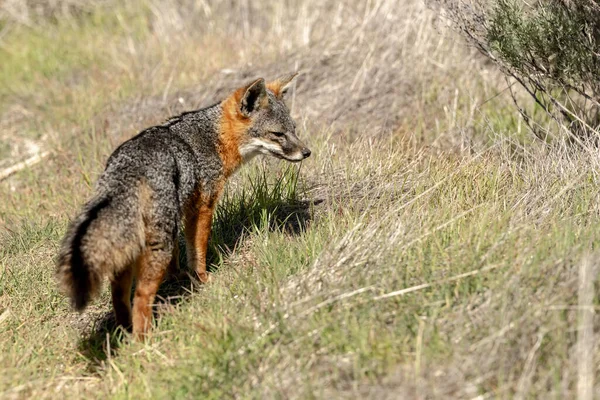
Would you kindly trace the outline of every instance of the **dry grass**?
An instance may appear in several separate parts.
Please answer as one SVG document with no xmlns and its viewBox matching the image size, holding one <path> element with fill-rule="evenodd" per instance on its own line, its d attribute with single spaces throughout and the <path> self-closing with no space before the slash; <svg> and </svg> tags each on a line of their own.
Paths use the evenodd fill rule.
<svg viewBox="0 0 600 400">
<path fill-rule="evenodd" d="M 578 370 L 598 365 L 597 351 L 588 358 L 576 356 L 578 310 L 589 305 L 589 293 L 579 296 L 579 269 L 594 276 L 598 218 L 598 160 L 593 152 L 546 146 L 530 140 L 511 106 L 502 77 L 444 27 L 434 12 L 418 1 L 320 2 L 252 3 L 135 0 L 129 3 L 39 2 L 43 7 L 15 7 L 23 2 L 5 2 L 0 10 L 0 73 L 0 154 L 7 165 L 29 155 L 28 143 L 51 152 L 49 159 L 0 183 L 0 361 L 0 397 L 163 397 L 320 398 L 573 397 L 577 390 Z M 214 284 L 197 288 L 187 279 L 164 284 L 155 334 L 148 344 L 131 343 L 112 330 L 107 293 L 82 315 L 73 314 L 53 283 L 53 258 L 69 217 L 86 197 L 112 148 L 142 128 L 183 110 L 208 104 L 241 83 L 258 76 L 272 77 L 296 69 L 304 71 L 289 102 L 313 155 L 298 168 L 271 161 L 256 162 L 241 171 L 231 183 L 217 215 L 210 257 L 216 270 Z M 599 327 L 598 317 L 581 314 L 588 326 Z M 579 347 L 597 349 L 600 342 L 592 337 Z"/>
</svg>

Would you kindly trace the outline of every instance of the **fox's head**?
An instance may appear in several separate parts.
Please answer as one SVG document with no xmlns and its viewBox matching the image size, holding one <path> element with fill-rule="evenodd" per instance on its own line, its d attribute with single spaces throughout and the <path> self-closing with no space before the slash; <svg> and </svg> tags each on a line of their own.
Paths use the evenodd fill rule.
<svg viewBox="0 0 600 400">
<path fill-rule="evenodd" d="M 244 87 L 237 90 L 226 102 L 224 109 L 223 128 L 236 133 L 236 142 L 242 159 L 247 160 L 258 154 L 263 154 L 272 156 L 292 162 L 298 162 L 310 156 L 311 152 L 299 139 L 296 135 L 296 124 L 290 115 L 290 111 L 284 102 L 284 97 L 289 86 L 297 74 L 293 74 L 268 83 L 262 78 L 256 80 Z"/>
</svg>

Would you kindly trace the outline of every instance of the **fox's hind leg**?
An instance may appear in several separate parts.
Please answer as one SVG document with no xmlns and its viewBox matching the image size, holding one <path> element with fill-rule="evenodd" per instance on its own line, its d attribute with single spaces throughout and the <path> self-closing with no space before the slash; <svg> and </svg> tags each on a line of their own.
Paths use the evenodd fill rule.
<svg viewBox="0 0 600 400">
<path fill-rule="evenodd" d="M 168 268 L 173 255 L 173 242 L 167 243 L 151 244 L 146 247 L 139 258 L 137 264 L 137 279 L 133 305 L 133 334 L 136 339 L 143 339 L 150 329 L 152 321 L 152 306 L 158 289 Z"/>
<path fill-rule="evenodd" d="M 179 247 L 178 238 L 176 238 L 174 244 L 171 261 L 170 261 L 168 269 L 168 275 L 176 277 L 177 276 L 181 273 L 179 259 Z"/>
<path fill-rule="evenodd" d="M 117 323 L 125 329 L 130 329 L 132 324 L 131 307 L 131 290 L 133 278 L 133 266 L 131 265 L 117 274 L 112 278 L 111 283 L 112 298 L 113 306 Z"/>
</svg>

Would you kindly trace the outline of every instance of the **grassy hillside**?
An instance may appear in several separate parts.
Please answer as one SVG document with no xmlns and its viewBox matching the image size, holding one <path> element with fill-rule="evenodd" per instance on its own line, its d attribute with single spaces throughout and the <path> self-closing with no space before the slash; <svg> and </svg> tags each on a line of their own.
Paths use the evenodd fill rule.
<svg viewBox="0 0 600 400">
<path fill-rule="evenodd" d="M 525 130 L 509 96 L 503 76 L 445 27 L 444 19 L 417 0 L 361 2 L 309 1 L 248 3 L 137 0 L 123 4 L 111 1 L 4 2 L 0 9 L 0 168 L 6 168 L 36 153 L 49 152 L 43 161 L 0 182 L 0 398 L 357 398 L 574 398 L 583 374 L 597 375 L 599 340 L 581 335 L 599 328 L 594 290 L 597 273 L 599 209 L 597 152 L 541 143 Z M 159 294 L 155 332 L 147 343 L 135 343 L 113 326 L 108 290 L 83 314 L 74 313 L 54 283 L 54 258 L 69 219 L 88 196 L 111 150 L 138 131 L 173 114 L 210 104 L 256 76 L 271 78 L 296 70 L 303 72 L 289 101 L 301 136 L 314 153 L 299 166 L 272 160 L 255 160 L 241 170 L 229 184 L 217 212 L 209 256 L 214 274 L 212 283 L 201 286 L 187 276 L 184 261 L 180 275 L 169 277 Z"/>
</svg>

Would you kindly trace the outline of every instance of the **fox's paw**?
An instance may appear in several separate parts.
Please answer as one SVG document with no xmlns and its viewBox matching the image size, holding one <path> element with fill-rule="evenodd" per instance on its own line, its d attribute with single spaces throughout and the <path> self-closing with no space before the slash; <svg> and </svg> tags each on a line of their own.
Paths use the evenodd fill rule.
<svg viewBox="0 0 600 400">
<path fill-rule="evenodd" d="M 198 275 L 199 280 L 203 283 L 209 283 L 211 280 L 211 276 L 208 272 L 204 271 L 205 272 L 199 272 Z"/>
</svg>

